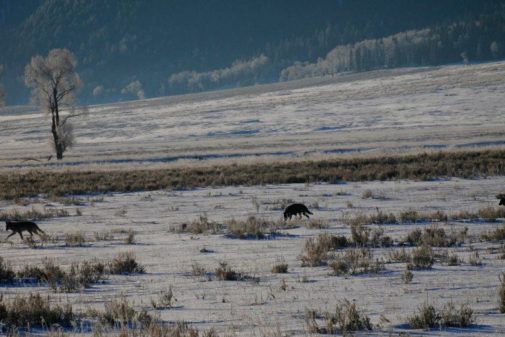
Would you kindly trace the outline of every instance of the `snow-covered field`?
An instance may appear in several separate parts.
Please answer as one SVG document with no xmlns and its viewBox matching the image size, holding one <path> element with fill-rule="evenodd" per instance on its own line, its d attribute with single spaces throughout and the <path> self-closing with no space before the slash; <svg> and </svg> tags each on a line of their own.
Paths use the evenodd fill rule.
<svg viewBox="0 0 505 337">
<path fill-rule="evenodd" d="M 412 284 L 402 284 L 401 277 L 406 263 L 386 264 L 385 271 L 375 275 L 341 277 L 332 275 L 330 267 L 302 267 L 299 259 L 305 239 L 326 231 L 350 237 L 350 230 L 340 219 L 354 215 L 374 213 L 378 210 L 396 213 L 410 209 L 431 212 L 439 210 L 451 214 L 463 210 L 474 211 L 480 208 L 496 205 L 495 194 L 501 191 L 505 177 L 477 180 L 452 179 L 444 181 L 418 182 L 407 181 L 354 183 L 334 185 L 324 184 L 247 187 L 229 187 L 183 191 L 162 191 L 94 196 L 80 196 L 84 203 L 80 206 L 65 206 L 43 199 L 36 200 L 28 207 L 43 208 L 66 207 L 73 216 L 78 208 L 83 215 L 50 219 L 39 223 L 48 234 L 59 236 L 59 241 L 45 244 L 43 248 L 30 249 L 16 237 L 11 238 L 12 243 L 0 243 L 0 254 L 17 269 L 26 264 L 39 263 L 43 257 L 50 257 L 66 268 L 73 262 L 95 257 L 102 260 L 112 258 L 119 252 L 132 251 L 147 270 L 145 275 L 111 276 L 107 282 L 75 294 L 51 294 L 55 302 L 72 303 L 77 311 L 91 307 L 102 309 L 105 301 L 123 294 L 139 309 L 145 308 L 154 313 L 149 301 L 171 286 L 178 301 L 175 308 L 158 311 L 159 317 L 168 322 L 183 320 L 200 329 L 213 328 L 226 335 L 274 332 L 277 328 L 289 334 L 306 335 L 305 309 L 334 310 L 337 301 L 345 298 L 354 301 L 377 325 L 381 315 L 390 320 L 377 335 L 387 335 L 391 331 L 403 331 L 409 315 L 414 313 L 418 305 L 426 301 L 440 306 L 452 300 L 455 304 L 467 304 L 476 311 L 477 325 L 469 330 L 450 329 L 445 331 L 409 331 L 413 335 L 451 336 L 455 335 L 504 336 L 505 321 L 497 309 L 498 275 L 505 270 L 505 262 L 489 248 L 501 245 L 479 242 L 479 232 L 497 227 L 502 223 L 470 222 L 438 223 L 447 230 L 459 230 L 469 226 L 469 240 L 462 246 L 448 250 L 458 254 L 464 262 L 458 266 L 434 265 L 432 270 L 415 272 Z M 283 199 L 293 199 L 310 205 L 316 219 L 326 220 L 330 227 L 326 229 L 307 229 L 303 225 L 281 232 L 288 234 L 268 240 L 242 240 L 229 238 L 221 234 L 202 234 L 174 233 L 173 229 L 206 215 L 211 221 L 221 222 L 233 218 L 241 221 L 251 215 L 276 220 L 283 215 L 278 208 Z M 259 283 L 248 281 L 211 281 L 192 275 L 192 264 L 197 263 L 212 273 L 221 261 L 226 261 L 234 269 L 259 278 Z M 413 228 L 431 225 L 430 223 L 384 226 L 385 234 L 397 239 L 403 238 Z M 47 286 L 29 286 L 1 287 L 4 296 L 33 292 L 51 293 Z M 82 247 L 64 247 L 63 234 L 82 231 L 89 241 Z M 136 245 L 126 245 L 119 230 L 135 230 Z M 271 269 L 275 263 L 282 260 L 289 265 L 288 274 L 273 274 Z M 94 232 L 116 232 L 114 241 L 95 241 Z M 474 266 L 468 263 L 469 255 L 477 250 L 484 265 Z M 374 256 L 387 258 L 387 253 L 395 248 L 374 249 Z M 379 199 L 362 199 L 363 192 L 371 190 Z M 2 210 L 24 208 L 3 202 Z M 200 253 L 201 248 L 207 248 L 212 253 Z"/>
<path fill-rule="evenodd" d="M 505 316 L 497 310 L 498 277 L 505 269 L 505 260 L 499 258 L 500 244 L 479 241 L 481 232 L 503 225 L 504 219 L 492 223 L 483 221 L 454 221 L 436 223 L 448 231 L 469 228 L 469 236 L 464 246 L 448 248 L 463 260 L 462 265 L 450 266 L 436 263 L 432 270 L 414 271 L 413 283 L 404 284 L 401 279 L 406 263 L 388 263 L 382 273 L 345 277 L 332 275 L 330 267 L 302 267 L 300 259 L 305 240 L 324 232 L 350 236 L 350 230 L 342 220 L 359 214 L 372 214 L 378 211 L 398 213 L 412 208 L 420 212 L 442 211 L 449 214 L 498 206 L 494 195 L 504 192 L 505 177 L 489 177 L 476 180 L 453 179 L 433 181 L 360 182 L 343 184 L 300 184 L 170 190 L 100 195 L 70 196 L 82 201 L 80 205 L 64 205 L 43 196 L 27 200 L 25 207 L 10 201 L 0 201 L 0 212 L 67 208 L 71 216 L 39 221 L 40 226 L 55 240 L 33 250 L 14 235 L 8 242 L 0 239 L 0 255 L 16 269 L 49 257 L 65 268 L 76 262 L 96 258 L 104 260 L 113 258 L 117 253 L 131 251 L 146 268 L 146 274 L 111 276 L 106 282 L 76 293 L 54 293 L 45 285 L 24 284 L 0 287 L 0 292 L 7 300 L 15 295 L 37 292 L 50 295 L 54 303 L 71 303 L 78 312 L 93 308 L 102 309 L 107 300 L 124 295 L 139 309 L 144 308 L 167 322 L 185 321 L 199 329 L 215 328 L 221 336 L 274 336 L 278 329 L 287 335 L 308 336 L 305 314 L 307 309 L 333 311 L 338 300 L 347 299 L 355 302 L 382 329 L 357 335 L 387 336 L 407 330 L 411 336 L 505 336 Z M 61 162 L 44 160 L 51 152 L 48 144 L 49 126 L 47 117 L 23 107 L 0 110 L 0 170 L 10 171 L 31 168 L 58 169 L 102 169 L 204 164 L 313 157 L 350 156 L 437 150 L 503 147 L 505 143 L 505 61 L 478 65 L 392 70 L 308 80 L 209 93 L 90 107 L 88 116 L 74 120 L 77 143 Z M 314 213 L 313 218 L 329 224 L 327 229 L 308 229 L 305 221 L 293 221 L 296 226 L 269 240 L 234 239 L 221 234 L 193 234 L 176 232 L 181 225 L 204 217 L 220 223 L 233 219 L 244 220 L 251 216 L 274 220 L 280 219 L 285 200 L 304 202 Z M 475 310 L 477 321 L 473 328 L 424 331 L 406 329 L 407 318 L 425 301 L 440 306 L 450 301 L 468 305 Z M 234 269 L 259 278 L 259 282 L 210 280 L 193 275 L 192 266 L 196 263 L 212 273 L 221 261 L 226 261 Z M 173 309 L 152 309 L 151 300 L 170 287 L 178 301 Z M 398 241 L 414 228 L 429 226 L 433 223 L 384 225 L 385 233 Z M 81 231 L 88 241 L 81 247 L 65 247 L 64 235 Z M 281 260 L 289 265 L 287 274 L 272 273 L 271 268 Z M 393 248 L 374 248 L 374 256 L 386 258 Z M 125 244 L 124 233 L 131 229 L 135 231 L 135 244 Z M 484 263 L 479 266 L 467 262 L 476 250 Z M 112 233 L 114 240 L 95 240 L 95 233 Z M 368 189 L 375 198 L 362 198 Z M 8 236 L 1 226 L 0 238 Z"/>
<path fill-rule="evenodd" d="M 74 166 L 87 164 L 110 165 L 145 165 L 229 159 L 239 161 L 250 155 L 255 160 L 263 158 L 351 155 L 374 153 L 503 146 L 505 127 L 505 62 L 476 65 L 389 70 L 260 86 L 217 92 L 90 107 L 88 116 L 73 119 L 76 138 L 75 148 L 68 152 L 61 164 Z M 0 113 L 0 167 L 43 166 L 48 164 L 45 158 L 52 153 L 49 144 L 50 121 L 47 116 L 29 109 L 11 108 Z M 33 161 L 28 158 L 39 158 L 42 162 Z"/>
</svg>

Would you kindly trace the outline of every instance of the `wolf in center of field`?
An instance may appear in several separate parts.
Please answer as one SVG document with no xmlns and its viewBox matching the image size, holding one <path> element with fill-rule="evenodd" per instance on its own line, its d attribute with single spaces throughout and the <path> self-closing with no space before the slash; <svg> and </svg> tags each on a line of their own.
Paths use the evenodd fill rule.
<svg viewBox="0 0 505 337">
<path fill-rule="evenodd" d="M 298 203 L 297 203 L 287 206 L 284 212 L 284 220 L 291 219 L 293 215 L 294 216 L 299 215 L 299 218 L 302 218 L 302 215 L 304 215 L 308 218 L 311 218 L 307 215 L 309 214 L 313 215 L 312 214 L 305 205 Z"/>
<path fill-rule="evenodd" d="M 11 221 L 7 220 L 6 223 L 6 230 L 9 230 L 13 232 L 9 235 L 8 235 L 6 239 L 18 233 L 23 241 L 23 238 L 22 232 L 27 230 L 32 237 L 34 232 L 35 233 L 41 237 L 46 235 L 46 233 L 40 229 L 36 223 L 29 221 Z"/>
</svg>

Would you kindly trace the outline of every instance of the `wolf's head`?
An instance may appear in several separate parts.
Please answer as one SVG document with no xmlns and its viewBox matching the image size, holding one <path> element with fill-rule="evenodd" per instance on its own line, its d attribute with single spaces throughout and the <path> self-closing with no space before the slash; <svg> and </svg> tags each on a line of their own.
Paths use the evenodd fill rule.
<svg viewBox="0 0 505 337">
<path fill-rule="evenodd" d="M 505 198 L 501 198 L 500 201 L 499 205 L 505 205 Z"/>
<path fill-rule="evenodd" d="M 8 230 L 12 230 L 12 225 L 11 221 L 7 220 L 5 221 L 6 225 L 6 231 Z"/>
<path fill-rule="evenodd" d="M 284 216 L 284 220 L 287 220 L 288 218 L 288 214 L 287 209 L 286 212 L 285 210 L 283 214 Z"/>
</svg>

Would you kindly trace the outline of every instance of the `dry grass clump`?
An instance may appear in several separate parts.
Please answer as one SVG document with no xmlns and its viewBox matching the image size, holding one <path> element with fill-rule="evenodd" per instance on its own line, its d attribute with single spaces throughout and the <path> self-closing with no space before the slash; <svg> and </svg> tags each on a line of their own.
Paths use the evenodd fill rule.
<svg viewBox="0 0 505 337">
<path fill-rule="evenodd" d="M 278 261 L 277 262 L 271 269 L 272 273 L 288 273 L 288 264 L 282 259 Z"/>
<path fill-rule="evenodd" d="M 433 225 L 422 230 L 417 228 L 408 233 L 408 234 L 404 241 L 408 243 L 413 246 L 417 246 L 426 245 L 433 247 L 449 247 L 457 245 L 461 245 L 465 240 L 468 232 L 468 228 L 466 227 L 459 232 L 455 233 L 456 232 L 447 233 L 443 228 Z"/>
<path fill-rule="evenodd" d="M 0 221 L 11 220 L 30 220 L 34 221 L 58 217 L 66 217 L 70 216 L 68 211 L 64 209 L 44 208 L 40 209 L 33 207 L 31 209 L 24 211 L 20 211 L 16 209 L 8 211 L 4 211 L 0 212 Z"/>
<path fill-rule="evenodd" d="M 5 262 L 4 261 L 2 257 L 0 257 L 0 284 L 5 283 L 12 283 L 16 275 L 15 274 L 10 265 Z"/>
<path fill-rule="evenodd" d="M 0 295 L 0 323 L 4 324 L 12 330 L 17 328 L 26 327 L 49 327 L 56 324 L 62 327 L 70 327 L 75 318 L 70 303 L 64 306 L 56 305 L 50 305 L 50 297 L 43 297 L 39 294 L 31 294 L 25 297 L 19 295 L 8 302 Z"/>
<path fill-rule="evenodd" d="M 486 208 L 479 209 L 475 212 L 465 211 L 465 210 L 455 214 L 451 214 L 450 218 L 454 220 L 464 220 L 462 219 L 476 220 L 480 219 L 485 221 L 489 221 L 491 222 L 495 221 L 499 218 L 505 218 L 505 208 L 501 207 L 484 207 Z"/>
<path fill-rule="evenodd" d="M 499 310 L 501 313 L 505 313 L 505 273 L 502 273 L 499 277 L 499 279 L 501 283 L 500 287 L 498 291 L 498 298 Z"/>
<path fill-rule="evenodd" d="M 348 247 L 349 243 L 345 236 L 334 236 L 327 233 L 322 233 L 316 238 L 309 238 L 305 241 L 304 250 L 300 258 L 302 262 L 302 266 L 309 266 L 311 267 L 325 265 L 329 257 L 328 256 L 328 252 Z"/>
<path fill-rule="evenodd" d="M 146 311 L 137 312 L 125 296 L 120 296 L 104 303 L 104 311 L 100 312 L 95 310 L 90 310 L 87 315 L 99 320 L 100 323 L 115 327 L 126 327 L 135 329 L 147 326 L 155 321 Z"/>
<path fill-rule="evenodd" d="M 375 192 L 369 189 L 364 190 L 361 197 L 363 199 L 378 199 L 383 200 L 387 199 L 383 191 Z"/>
<path fill-rule="evenodd" d="M 65 233 L 64 238 L 65 245 L 69 247 L 79 247 L 83 246 L 86 242 L 86 238 L 83 232 L 78 231 L 78 232 L 69 233 Z"/>
<path fill-rule="evenodd" d="M 505 240 L 505 225 L 501 226 L 492 230 L 489 230 L 481 235 L 481 239 L 485 241 L 497 242 Z"/>
<path fill-rule="evenodd" d="M 468 264 L 472 265 L 473 266 L 482 266 L 483 264 L 482 260 L 478 251 L 474 251 L 469 255 L 468 260 Z"/>
<path fill-rule="evenodd" d="M 392 213 L 386 213 L 380 210 L 376 213 L 372 214 L 368 216 L 370 220 L 370 224 L 394 224 L 398 222 L 397 217 Z"/>
<path fill-rule="evenodd" d="M 192 167 L 148 170 L 135 170 L 129 169 L 110 171 L 76 171 L 56 172 L 41 170 L 34 170 L 27 172 L 8 172 L 0 173 L 0 199 L 12 199 L 35 196 L 50 191 L 57 196 L 96 193 L 122 192 L 159 190 L 174 188 L 187 188 L 217 186 L 301 183 L 321 182 L 336 183 L 342 181 L 361 181 L 411 179 L 431 179 L 437 177 L 461 177 L 465 178 L 481 176 L 505 175 L 503 160 L 505 150 L 466 151 L 429 153 L 404 156 L 391 156 L 362 158 L 272 163 L 260 163 L 240 165 L 227 165 L 190 168 Z"/>
<path fill-rule="evenodd" d="M 251 280 L 249 281 L 259 282 L 259 278 L 253 277 L 249 275 L 233 270 L 229 265 L 228 267 L 228 263 L 224 261 L 221 261 L 215 271 L 216 278 L 221 281 L 244 281 Z"/>
<path fill-rule="evenodd" d="M 17 277 L 21 279 L 32 279 L 39 282 L 46 282 L 52 289 L 56 291 L 59 287 L 63 278 L 65 277 L 66 273 L 60 266 L 55 264 L 53 260 L 47 258 L 42 261 L 41 266 L 35 265 L 25 265 L 23 269 L 17 272 Z"/>
<path fill-rule="evenodd" d="M 426 329 L 441 328 L 454 327 L 463 328 L 470 327 L 475 322 L 474 311 L 466 305 L 462 304 L 459 309 L 456 308 L 453 302 L 449 302 L 441 309 L 435 308 L 432 304 L 424 303 L 418 308 L 418 312 L 408 318 L 410 327 L 414 329 Z"/>
<path fill-rule="evenodd" d="M 411 283 L 414 277 L 413 273 L 409 270 L 407 269 L 402 273 L 401 278 L 404 284 L 408 284 Z"/>
<path fill-rule="evenodd" d="M 207 271 L 205 267 L 197 262 L 193 262 L 192 265 L 192 275 L 198 277 L 206 276 L 207 275 Z"/>
<path fill-rule="evenodd" d="M 394 249 L 388 252 L 388 255 L 390 262 L 403 263 L 408 263 L 412 260 L 412 255 L 408 252 L 406 250 L 403 246 L 401 249 Z"/>
<path fill-rule="evenodd" d="M 329 228 L 329 223 L 327 220 L 321 219 L 311 219 L 305 224 L 306 228 L 313 229 L 324 229 Z"/>
<path fill-rule="evenodd" d="M 106 267 L 104 263 L 94 260 L 92 261 L 84 261 L 78 264 L 72 264 L 70 273 L 74 270 L 77 276 L 78 282 L 82 287 L 87 288 L 91 285 L 97 283 L 101 282 L 105 277 L 106 271 Z"/>
<path fill-rule="evenodd" d="M 431 269 L 431 268 L 435 261 L 435 255 L 433 250 L 430 246 L 422 245 L 412 251 L 412 260 L 408 263 L 407 268 L 410 270 L 416 270 Z"/>
<path fill-rule="evenodd" d="M 314 310 L 306 310 L 306 321 L 309 333 L 326 334 L 341 334 L 345 336 L 355 331 L 368 330 L 373 330 L 373 327 L 368 316 L 364 314 L 357 308 L 356 304 L 346 299 L 345 299 L 336 305 L 335 312 L 329 312 L 319 313 Z"/>
<path fill-rule="evenodd" d="M 56 265 L 53 260 L 45 259 L 41 266 L 25 265 L 24 268 L 17 272 L 17 278 L 22 279 L 28 279 L 46 283 L 55 291 L 66 292 L 74 292 L 84 288 L 88 288 L 93 284 L 101 282 L 105 279 L 106 269 L 105 264 L 95 260 L 89 261 L 84 261 L 80 263 L 73 263 L 68 271 L 63 270 L 60 266 Z"/>
<path fill-rule="evenodd" d="M 383 270 L 384 270 L 384 263 L 378 259 L 374 260 L 372 251 L 370 249 L 363 248 L 359 249 L 352 249 L 344 251 L 345 252 L 335 254 L 328 264 L 332 269 L 335 275 L 354 275 L 372 273 L 376 274 Z"/>
<path fill-rule="evenodd" d="M 126 244 L 130 245 L 135 244 L 135 231 L 134 231 L 131 229 L 129 229 L 125 238 L 123 242 Z"/>
<path fill-rule="evenodd" d="M 414 209 L 409 209 L 404 211 L 403 211 L 399 214 L 399 218 L 402 223 L 415 223 L 419 221 L 424 221 L 427 219 L 422 218 L 421 214 L 417 211 Z"/>
<path fill-rule="evenodd" d="M 216 222 L 210 221 L 206 215 L 200 215 L 198 219 L 194 220 L 190 224 L 185 223 L 180 226 L 176 231 L 181 232 L 189 232 L 193 234 L 204 234 L 208 233 L 215 234 L 220 233 L 223 229 L 224 226 L 221 224 Z"/>
<path fill-rule="evenodd" d="M 351 227 L 351 233 L 352 241 L 356 246 L 361 247 L 388 247 L 392 245 L 393 241 L 391 237 L 384 235 L 384 228 L 374 228 L 372 229 L 362 224 L 352 224 Z"/>
<path fill-rule="evenodd" d="M 241 221 L 233 219 L 226 223 L 227 229 L 227 236 L 235 238 L 244 239 L 264 239 L 270 236 L 278 234 L 278 229 L 279 229 L 285 226 L 282 222 L 274 222 L 274 221 L 257 218 L 253 216 L 249 216 L 245 221 Z"/>
<path fill-rule="evenodd" d="M 463 211 L 453 214 L 448 214 L 441 211 L 437 211 L 430 213 L 422 213 L 414 209 L 408 209 L 401 212 L 397 215 L 393 213 L 387 213 L 380 210 L 372 214 L 366 214 L 360 213 L 345 217 L 341 220 L 348 226 L 359 226 L 389 224 L 398 224 L 403 223 L 410 224 L 417 223 L 440 222 L 445 222 L 449 220 L 474 220 L 481 219 L 487 221 L 495 221 L 499 218 L 505 218 L 505 208 L 499 208 L 487 207 L 478 210 L 475 212 Z"/>
<path fill-rule="evenodd" d="M 242 274 L 233 270 L 225 261 L 221 261 L 215 271 L 217 279 L 223 281 L 223 280 L 230 281 L 237 281 L 242 279 Z"/>
<path fill-rule="evenodd" d="M 440 255 L 440 259 L 442 263 L 446 263 L 449 266 L 457 266 L 461 264 L 461 261 L 459 257 L 456 253 L 453 253 L 449 254 L 449 252 L 445 251 Z"/>
<path fill-rule="evenodd" d="M 112 232 L 110 231 L 103 231 L 101 232 L 94 232 L 94 235 L 95 241 L 110 241 L 114 240 L 114 236 Z"/>
<path fill-rule="evenodd" d="M 108 263 L 108 269 L 111 274 L 120 274 L 141 273 L 145 273 L 145 267 L 139 264 L 136 260 L 135 255 L 131 252 L 122 252 L 117 255 L 113 260 Z"/>
<path fill-rule="evenodd" d="M 154 309 L 160 310 L 169 308 L 173 308 L 173 307 L 177 301 L 177 299 L 174 295 L 172 285 L 171 287 L 171 284 L 167 290 L 161 290 L 158 296 L 158 299 L 151 299 L 151 304 Z"/>
</svg>

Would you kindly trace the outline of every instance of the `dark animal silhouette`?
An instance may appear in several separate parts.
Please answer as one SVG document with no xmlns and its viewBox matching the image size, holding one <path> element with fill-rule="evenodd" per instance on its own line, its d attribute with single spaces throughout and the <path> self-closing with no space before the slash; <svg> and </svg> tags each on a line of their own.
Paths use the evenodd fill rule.
<svg viewBox="0 0 505 337">
<path fill-rule="evenodd" d="M 8 235 L 6 239 L 16 234 L 17 233 L 19 234 L 22 240 L 24 239 L 22 233 L 24 231 L 28 231 L 31 236 L 33 237 L 33 233 L 35 233 L 41 237 L 46 235 L 46 233 L 40 229 L 36 223 L 29 221 L 11 221 L 7 220 L 6 223 L 6 230 L 9 230 L 13 232 L 9 235 Z"/>
<path fill-rule="evenodd" d="M 307 214 L 312 214 L 305 205 L 298 203 L 297 203 L 287 206 L 284 212 L 284 220 L 291 219 L 293 215 L 294 216 L 299 215 L 299 218 L 302 218 L 302 215 L 304 215 L 308 218 L 310 218 Z"/>
<path fill-rule="evenodd" d="M 499 198 L 500 200 L 499 205 L 504 205 L 505 207 L 505 194 L 499 194 L 496 196 L 498 200 Z"/>
</svg>

